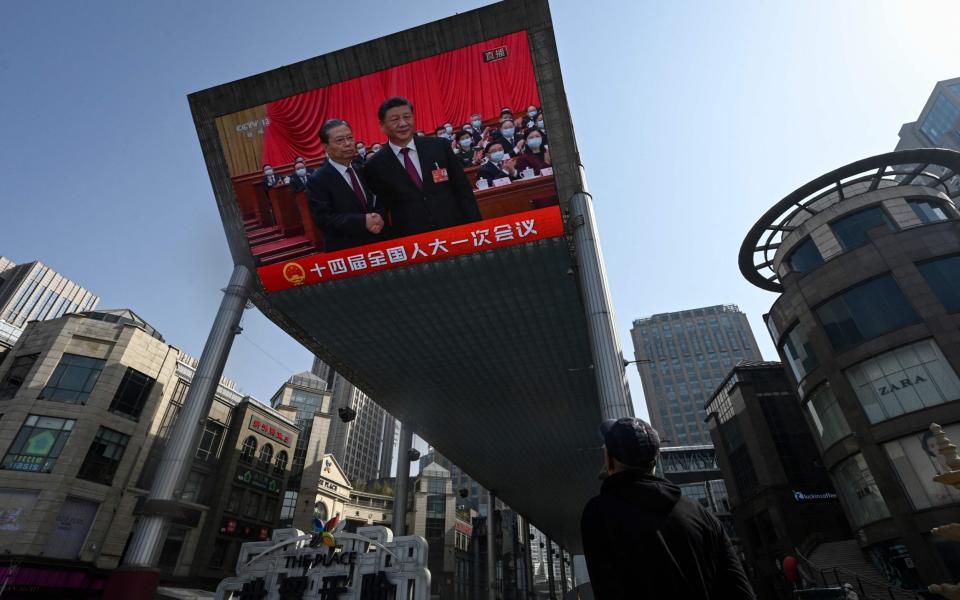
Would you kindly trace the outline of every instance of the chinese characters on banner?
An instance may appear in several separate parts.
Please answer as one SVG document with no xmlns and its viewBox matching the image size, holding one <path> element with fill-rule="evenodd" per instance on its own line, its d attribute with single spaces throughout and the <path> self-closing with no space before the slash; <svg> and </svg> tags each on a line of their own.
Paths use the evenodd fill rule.
<svg viewBox="0 0 960 600">
<path fill-rule="evenodd" d="M 562 218 L 558 205 L 486 220 L 335 252 L 315 254 L 258 268 L 258 274 L 266 290 L 272 292 L 415 264 L 429 262 L 450 257 L 556 237 L 563 234 Z"/>
</svg>

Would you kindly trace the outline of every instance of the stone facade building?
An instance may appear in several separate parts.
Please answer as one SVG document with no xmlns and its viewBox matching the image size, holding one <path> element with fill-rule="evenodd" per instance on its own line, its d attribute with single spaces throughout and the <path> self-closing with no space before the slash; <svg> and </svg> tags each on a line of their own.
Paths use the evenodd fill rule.
<svg viewBox="0 0 960 600">
<path fill-rule="evenodd" d="M 729 491 L 728 515 L 731 511 L 736 530 L 740 533 L 739 544 L 745 555 L 744 563 L 758 596 L 763 599 L 793 598 L 793 591 L 777 566 L 783 559 L 812 544 L 851 538 L 851 531 L 804 417 L 793 386 L 780 362 L 744 362 L 734 367 L 707 404 L 708 419 L 717 453 L 716 457 Z"/>
<path fill-rule="evenodd" d="M 779 294 L 765 319 L 801 404 L 824 465 L 863 551 L 890 580 L 907 588 L 960 578 L 960 555 L 955 546 L 929 536 L 930 527 L 956 518 L 960 494 L 930 481 L 944 467 L 929 445 L 928 426 L 933 422 L 942 424 L 950 437 L 960 439 L 960 251 L 960 213 L 956 204 L 960 167 L 960 154 L 948 150 L 922 149 L 891 153 L 858 161 L 820 177 L 793 192 L 767 212 L 749 233 L 740 251 L 740 269 L 751 284 Z"/>
</svg>

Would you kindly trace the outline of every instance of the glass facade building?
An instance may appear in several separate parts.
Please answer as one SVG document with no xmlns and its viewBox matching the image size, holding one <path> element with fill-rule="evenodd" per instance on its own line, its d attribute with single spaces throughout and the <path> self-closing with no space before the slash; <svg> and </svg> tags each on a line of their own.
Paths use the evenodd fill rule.
<svg viewBox="0 0 960 600">
<path fill-rule="evenodd" d="M 759 361 L 761 357 L 758 345 L 745 315 L 735 305 L 719 305 L 656 315 L 635 320 L 631 331 L 637 364 L 652 425 L 660 432 L 664 445 L 711 444 L 709 431 L 704 422 L 704 405 L 715 389 L 735 365 L 741 361 Z"/>
<path fill-rule="evenodd" d="M 13 346 L 28 321 L 37 320 L 51 320 L 67 314 L 92 310 L 97 307 L 100 298 L 64 276 L 38 261 L 18 265 L 6 257 L 0 256 L 0 346 Z"/>
</svg>

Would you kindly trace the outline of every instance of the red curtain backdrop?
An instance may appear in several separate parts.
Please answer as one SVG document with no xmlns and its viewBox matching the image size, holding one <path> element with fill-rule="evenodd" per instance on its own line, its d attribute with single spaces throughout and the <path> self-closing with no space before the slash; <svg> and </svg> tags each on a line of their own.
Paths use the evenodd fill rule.
<svg viewBox="0 0 960 600">
<path fill-rule="evenodd" d="M 356 139 L 364 141 L 368 147 L 378 142 L 386 143 L 377 118 L 377 110 L 385 98 L 397 95 L 407 97 L 414 106 L 416 127 L 431 136 L 439 126 L 449 121 L 456 129 L 469 120 L 471 113 L 480 113 L 485 120 L 497 116 L 502 107 L 509 107 L 518 115 L 524 114 L 528 105 L 540 105 L 526 31 L 497 38 L 266 104 L 266 113 L 270 121 L 264 132 L 263 162 L 276 166 L 290 164 L 297 155 L 309 160 L 324 155 L 318 133 L 323 122 L 331 118 L 345 119 L 351 125 Z M 484 62 L 484 52 L 503 46 L 507 49 L 506 59 Z"/>
</svg>

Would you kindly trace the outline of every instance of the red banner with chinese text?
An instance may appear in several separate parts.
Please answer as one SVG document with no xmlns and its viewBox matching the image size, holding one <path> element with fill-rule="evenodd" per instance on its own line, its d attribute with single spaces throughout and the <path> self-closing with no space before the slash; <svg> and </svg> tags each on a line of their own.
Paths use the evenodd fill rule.
<svg viewBox="0 0 960 600">
<path fill-rule="evenodd" d="M 257 272 L 266 291 L 272 292 L 416 264 L 560 236 L 564 231 L 561 213 L 558 205 L 484 220 L 477 222 L 329 253 L 318 253 L 258 268 Z"/>
</svg>

